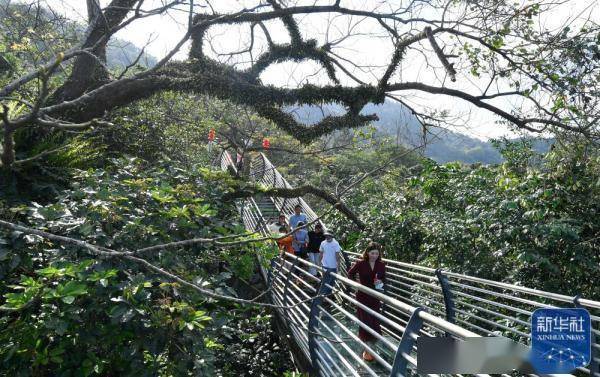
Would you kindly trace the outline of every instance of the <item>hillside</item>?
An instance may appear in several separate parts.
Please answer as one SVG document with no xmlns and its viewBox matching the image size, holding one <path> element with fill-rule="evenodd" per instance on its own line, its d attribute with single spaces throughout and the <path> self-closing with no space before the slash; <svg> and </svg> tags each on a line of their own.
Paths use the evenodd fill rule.
<svg viewBox="0 0 600 377">
<path fill-rule="evenodd" d="M 491 164 L 498 163 L 503 160 L 501 155 L 490 143 L 461 133 L 444 130 L 435 131 L 435 135 L 427 134 L 425 155 L 439 163 L 444 163 L 454 161 L 459 161 L 467 163 L 480 163 Z M 422 143 L 423 137 L 422 128 L 418 120 L 405 108 L 399 103 L 388 101 L 381 105 L 368 104 L 362 113 L 378 113 L 379 121 L 373 123 L 379 135 L 390 137 L 403 144 L 418 145 Z M 290 109 L 298 120 L 311 124 L 315 123 L 324 116 L 345 113 L 344 108 L 336 104 L 330 104 L 322 107 L 306 106 Z M 552 141 L 540 139 L 534 141 L 534 149 L 540 152 L 546 152 Z"/>
<path fill-rule="evenodd" d="M 34 13 L 28 5 L 6 0 L 0 0 L 0 17 L 3 21 L 0 25 L 0 70 L 9 70 L 4 65 L 10 64 L 2 55 L 8 52 L 19 54 L 24 60 L 34 63 L 37 59 L 28 53 L 24 52 L 30 43 L 37 51 L 38 56 L 43 56 L 47 59 L 54 55 L 56 51 L 62 48 L 66 49 L 82 39 L 85 29 L 82 25 L 63 16 L 54 13 L 44 8 L 39 8 L 32 17 L 22 17 L 23 14 Z M 142 52 L 141 48 L 127 41 L 117 38 L 112 38 L 109 42 L 107 48 L 107 64 L 110 69 L 121 70 L 135 62 L 143 67 L 152 67 L 158 61 L 152 56 Z M 24 32 L 18 33 L 14 32 L 19 28 L 25 28 Z"/>
</svg>

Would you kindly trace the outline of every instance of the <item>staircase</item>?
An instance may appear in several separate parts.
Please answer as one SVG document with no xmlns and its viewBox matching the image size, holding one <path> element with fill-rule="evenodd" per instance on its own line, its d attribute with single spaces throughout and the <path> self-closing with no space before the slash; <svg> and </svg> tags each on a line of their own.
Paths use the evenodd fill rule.
<svg viewBox="0 0 600 377">
<path fill-rule="evenodd" d="M 255 196 L 254 199 L 259 210 L 263 218 L 267 223 L 276 222 L 280 213 L 279 209 L 277 208 L 270 197 L 264 196 Z"/>
</svg>

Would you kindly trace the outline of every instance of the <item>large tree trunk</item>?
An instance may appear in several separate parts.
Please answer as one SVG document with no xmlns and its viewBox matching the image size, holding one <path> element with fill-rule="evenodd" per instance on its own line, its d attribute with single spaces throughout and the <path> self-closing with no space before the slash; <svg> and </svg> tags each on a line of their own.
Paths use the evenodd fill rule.
<svg viewBox="0 0 600 377">
<path fill-rule="evenodd" d="M 49 103 L 58 103 L 74 99 L 79 97 L 83 94 L 104 84 L 109 81 L 109 73 L 98 61 L 106 62 L 106 47 L 109 38 L 101 39 L 106 35 L 111 33 L 111 30 L 118 26 L 125 18 L 131 9 L 139 0 L 113 0 L 103 13 L 98 0 L 87 0 L 89 29 L 87 37 L 82 46 L 84 48 L 89 48 L 99 44 L 91 51 L 97 58 L 87 55 L 81 55 L 75 60 L 70 77 L 52 96 Z"/>
</svg>

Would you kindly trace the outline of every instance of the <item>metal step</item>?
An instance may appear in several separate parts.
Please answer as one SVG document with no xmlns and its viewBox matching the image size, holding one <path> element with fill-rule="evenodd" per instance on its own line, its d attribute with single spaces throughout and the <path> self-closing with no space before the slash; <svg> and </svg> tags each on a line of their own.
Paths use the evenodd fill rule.
<svg viewBox="0 0 600 377">
<path fill-rule="evenodd" d="M 353 351 L 358 357 L 362 357 L 363 347 L 347 333 L 342 330 L 335 322 L 326 316 L 322 316 L 321 319 L 337 336 L 343 340 L 345 345 Z M 341 345 L 331 342 L 327 342 L 323 340 L 318 340 L 318 345 L 331 354 L 334 352 L 330 348 L 335 347 L 336 351 L 345 356 L 357 369 L 358 374 L 362 376 L 367 371 L 354 361 L 347 350 Z M 378 354 L 388 361 L 393 360 L 394 356 L 389 348 L 377 341 L 373 346 Z M 336 319 L 340 321 L 343 325 L 352 330 L 354 334 L 358 334 L 358 325 L 352 323 L 345 317 L 335 315 Z M 385 375 L 389 374 L 388 370 L 376 361 L 367 363 L 377 374 Z M 324 329 L 318 330 L 330 339 L 334 337 L 330 332 Z M 384 337 L 390 339 L 394 344 L 398 341 L 388 336 Z M 331 370 L 336 370 L 332 365 Z"/>
<path fill-rule="evenodd" d="M 276 206 L 275 206 L 270 198 L 266 197 L 259 197 L 255 199 L 256 204 L 259 209 L 265 220 L 275 219 L 279 216 L 280 212 Z"/>
</svg>

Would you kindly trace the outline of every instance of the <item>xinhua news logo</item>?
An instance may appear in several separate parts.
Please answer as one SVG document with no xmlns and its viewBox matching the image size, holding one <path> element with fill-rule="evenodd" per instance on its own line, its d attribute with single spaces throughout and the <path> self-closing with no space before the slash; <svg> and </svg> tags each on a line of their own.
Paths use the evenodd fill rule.
<svg viewBox="0 0 600 377">
<path fill-rule="evenodd" d="M 535 311 L 531 318 L 531 334 L 532 338 L 530 362 L 538 374 L 559 374 L 570 373 L 579 367 L 586 367 L 591 362 L 591 323 L 590 316 L 586 309 L 579 308 L 543 308 Z"/>
</svg>

